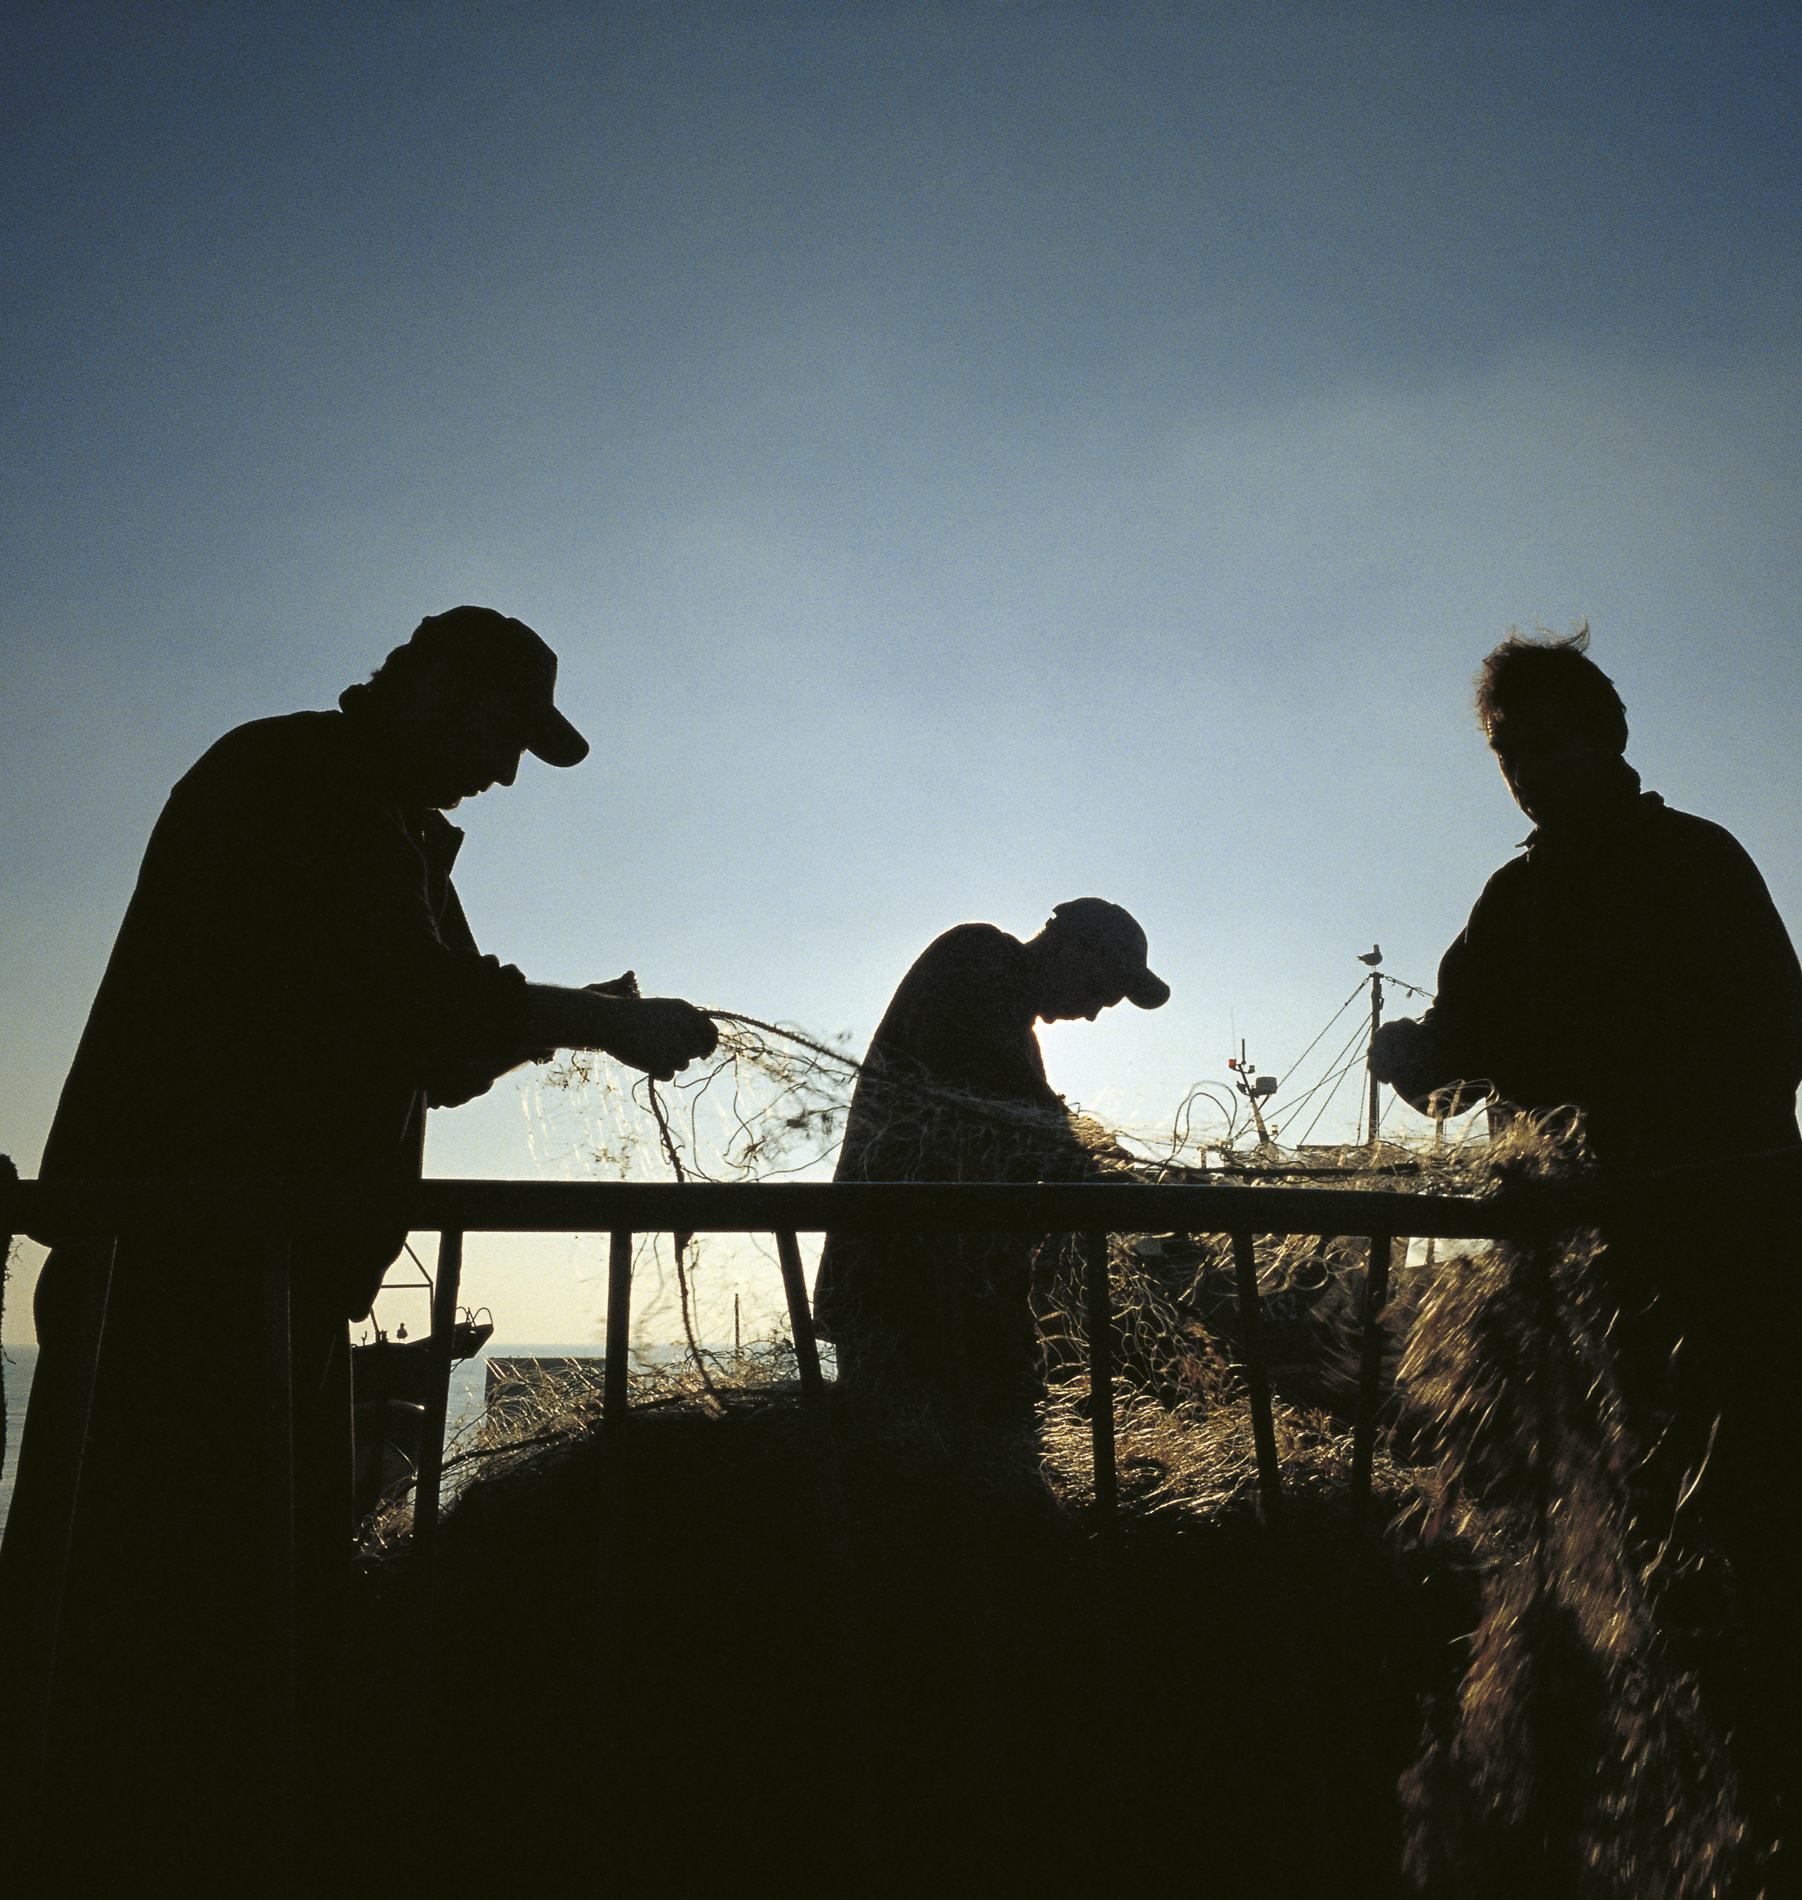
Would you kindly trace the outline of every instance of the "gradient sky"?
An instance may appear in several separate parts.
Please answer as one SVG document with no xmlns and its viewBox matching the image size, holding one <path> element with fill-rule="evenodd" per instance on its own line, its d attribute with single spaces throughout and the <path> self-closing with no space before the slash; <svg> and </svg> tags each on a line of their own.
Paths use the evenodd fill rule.
<svg viewBox="0 0 1802 1900">
<path fill-rule="evenodd" d="M 1053 1082 L 1116 1123 L 1153 1129 L 1245 1039 L 1261 1068 L 1284 1072 L 1361 976 L 1353 956 L 1380 938 L 1390 971 L 1420 983 L 1524 828 L 1470 721 L 1470 675 L 1509 626 L 1592 624 L 1595 656 L 1624 692 L 1645 783 L 1737 833 L 1794 929 L 1802 914 L 1794 726 L 1800 694 L 1798 10 L 1784 6 L 1102 5 L 76 5 L 10 9 L 3 272 L 6 280 L 0 1147 L 31 1173 L 151 824 L 169 787 L 212 740 L 243 719 L 332 702 L 430 612 L 476 600 L 528 619 L 562 654 L 561 700 L 596 748 L 576 772 L 538 767 L 467 809 L 459 885 L 482 943 L 542 981 L 585 982 L 635 966 L 646 989 L 864 1039 L 923 944 L 968 917 L 1029 934 L 1063 897 L 1106 895 L 1139 915 L 1173 1002 L 1044 1034 Z M 599 1337 L 593 1249 L 472 1240 L 469 1282 L 509 1339 Z M 515 1082 L 434 1122 L 430 1171 L 530 1178 L 545 1166 Z M 1671 1079 L 1674 1146 L 1727 1112 L 1734 1052 L 1709 1042 L 1709 972 L 1696 972 L 1696 1068 Z M 259 1113 L 255 1073 L 218 1078 L 221 1117 Z M 35 1248 L 11 1287 L 5 1335 L 27 1339 Z"/>
</svg>

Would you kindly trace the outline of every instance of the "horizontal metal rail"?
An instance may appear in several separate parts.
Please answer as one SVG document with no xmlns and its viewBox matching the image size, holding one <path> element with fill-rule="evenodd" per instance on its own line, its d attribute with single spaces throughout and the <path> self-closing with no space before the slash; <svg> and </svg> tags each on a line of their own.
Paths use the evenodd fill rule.
<svg viewBox="0 0 1802 1900">
<path fill-rule="evenodd" d="M 386 1183 L 272 1177 L 271 1180 L 0 1182 L 0 1228 L 50 1243 L 68 1237 L 173 1228 L 198 1232 L 253 1226 L 301 1234 L 387 1226 L 416 1231 L 564 1232 L 1001 1231 L 1404 1234 L 1440 1238 L 1524 1237 L 1566 1226 L 1595 1209 L 1597 1198 L 1559 1189 L 1512 1189 L 1480 1197 L 1282 1186 L 1106 1183 L 960 1184 L 772 1183 L 564 1183 L 447 1179 Z"/>
<path fill-rule="evenodd" d="M 1477 1196 L 1227 1182 L 989 1184 L 531 1182 L 459 1179 L 377 1182 L 297 1177 L 221 1180 L 8 1180 L 0 1169 L 0 1231 L 51 1243 L 66 1237 L 171 1228 L 241 1228 L 249 1223 L 299 1234 L 388 1225 L 415 1231 L 637 1231 L 750 1232 L 847 1230 L 1140 1232 L 1404 1234 L 1424 1238 L 1528 1238 L 1627 1212 L 1642 1219 L 1668 1208 L 1702 1220 L 1764 1205 L 1791 1207 L 1802 1186 L 1802 1149 L 1791 1148 L 1621 1177 L 1606 1186 L 1511 1185 Z"/>
<path fill-rule="evenodd" d="M 1249 1183 L 751 1183 L 531 1182 L 459 1179 L 378 1182 L 292 1177 L 225 1180 L 8 1181 L 0 1172 L 0 1230 L 44 1242 L 125 1231 L 239 1229 L 249 1225 L 299 1234 L 384 1226 L 416 1231 L 564 1232 L 993 1231 L 1387 1234 L 1426 1238 L 1530 1238 L 1624 1214 L 1643 1220 L 1668 1211 L 1700 1220 L 1792 1204 L 1802 1185 L 1802 1148 L 1624 1176 L 1604 1185 L 1512 1184 L 1478 1196 Z"/>
</svg>

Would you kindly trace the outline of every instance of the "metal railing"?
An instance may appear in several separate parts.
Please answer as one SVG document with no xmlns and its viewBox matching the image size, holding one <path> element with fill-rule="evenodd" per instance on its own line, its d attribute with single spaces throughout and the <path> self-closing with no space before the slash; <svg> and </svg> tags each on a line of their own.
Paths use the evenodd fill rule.
<svg viewBox="0 0 1802 1900">
<path fill-rule="evenodd" d="M 1114 1232 L 1181 1232 L 1232 1235 L 1248 1362 L 1259 1361 L 1254 1236 L 1314 1233 L 1371 1237 L 1365 1310 L 1367 1342 L 1385 1298 L 1392 1237 L 1522 1237 L 1572 1218 L 1574 1206 L 1567 1194 L 1514 1190 L 1480 1197 L 1268 1185 L 1146 1184 L 522 1183 L 467 1179 L 378 1184 L 284 1178 L 227 1182 L 0 1182 L 0 1232 L 22 1233 L 45 1242 L 137 1234 L 261 1233 L 271 1283 L 285 1274 L 291 1237 L 399 1228 L 441 1234 L 432 1340 L 446 1356 L 467 1232 L 606 1232 L 611 1235 L 603 1420 L 622 1416 L 625 1404 L 632 1236 L 651 1232 L 774 1233 L 804 1393 L 817 1399 L 821 1377 L 795 1239 L 799 1231 L 1076 1232 L 1104 1242 Z M 1109 1313 L 1104 1247 L 1089 1249 L 1090 1349 L 1105 1347 Z M 428 1420 L 417 1516 L 429 1542 L 440 1472 L 433 1466 L 431 1425 L 443 1430 L 443 1396 Z M 266 1308 L 277 1332 L 286 1291 L 271 1286 Z M 1105 1503 L 1100 1415 L 1097 1404 L 1097 1498 Z M 1361 1404 L 1359 1441 L 1367 1479 L 1369 1427 Z M 1261 1363 L 1247 1363 L 1256 1409 Z M 1090 1374 L 1102 1388 L 1112 1377 L 1103 1364 Z"/>
<path fill-rule="evenodd" d="M 607 1232 L 610 1236 L 602 1437 L 626 1418 L 633 1237 L 656 1232 L 774 1234 L 806 1411 L 813 1422 L 834 1559 L 843 1561 L 842 1489 L 797 1240 L 799 1232 L 1076 1233 L 1084 1239 L 1095 1507 L 1103 1536 L 1110 1537 L 1117 1506 L 1108 1238 L 1120 1232 L 1230 1235 L 1263 1513 L 1268 1523 L 1280 1509 L 1280 1477 L 1260 1330 L 1255 1241 L 1259 1235 L 1364 1235 L 1369 1243 L 1353 1465 L 1353 1510 L 1361 1514 L 1368 1500 L 1380 1397 L 1381 1317 L 1395 1237 L 1524 1238 L 1570 1225 L 1587 1207 L 1567 1191 L 1513 1189 L 1478 1197 L 1260 1184 L 775 1184 L 535 1183 L 447 1180 L 379 1184 L 299 1179 L 214 1182 L 19 1182 L 0 1166 L 0 1233 L 26 1235 L 49 1244 L 86 1240 L 107 1263 L 88 1291 L 87 1363 L 64 1381 L 81 1416 L 66 1465 L 56 1473 L 48 1529 L 41 1509 L 32 1532 L 51 1552 L 20 1628 L 3 1633 L 25 1676 L 16 1680 L 18 1718 L 27 1733 L 46 1734 L 53 1698 L 62 1589 L 80 1495 L 80 1457 L 118 1240 L 132 1237 L 255 1238 L 263 1267 L 262 1338 L 245 1346 L 259 1356 L 267 1410 L 267 1484 L 260 1514 L 266 1541 L 268 1680 L 277 1708 L 292 1719 L 296 1662 L 295 1535 L 289 1274 L 293 1241 L 375 1230 L 439 1233 L 430 1390 L 415 1496 L 413 1545 L 430 1653 L 430 1618 L 452 1331 L 468 1232 Z"/>
<path fill-rule="evenodd" d="M 221 1182 L 21 1182 L 0 1155 L 0 1235 L 89 1244 L 104 1270 L 78 1277 L 86 1310 L 63 1319 L 87 1345 L 85 1364 L 60 1370 L 64 1414 L 80 1413 L 63 1462 L 33 1474 L 33 1542 L 51 1548 L 22 1601 L 9 1571 L 0 1635 L 13 1702 L 7 1725 L 9 1837 L 29 1836 L 54 1706 L 57 1634 L 69 1549 L 81 1500 L 81 1456 L 119 1240 L 178 1236 L 191 1244 L 229 1243 L 261 1257 L 260 1337 L 245 1339 L 265 1396 L 262 1629 L 258 1688 L 272 1714 L 272 1758 L 293 1758 L 297 1724 L 297 1620 L 291 1253 L 296 1240 L 384 1231 L 440 1234 L 432 1336 L 434 1361 L 415 1511 L 415 1560 L 426 1590 L 419 1652 L 430 1658 L 430 1600 L 452 1328 L 468 1232 L 605 1232 L 611 1235 L 601 1445 L 626 1418 L 633 1236 L 657 1232 L 774 1234 L 806 1407 L 817 1431 L 830 1561 L 848 1562 L 840 1481 L 796 1237 L 802 1232 L 1073 1233 L 1084 1237 L 1096 1514 L 1106 1542 L 1116 1508 L 1109 1237 L 1124 1232 L 1230 1236 L 1262 1508 L 1268 1522 L 1282 1503 L 1270 1398 L 1260 1338 L 1256 1237 L 1301 1234 L 1369 1237 L 1352 1479 L 1353 1511 L 1368 1505 L 1381 1392 L 1381 1316 L 1397 1237 L 1533 1240 L 1596 1223 L 1614 1235 L 1732 1232 L 1777 1216 L 1791 1233 L 1802 1220 L 1802 1148 L 1576 1186 L 1516 1185 L 1473 1196 L 1248 1183 L 975 1185 L 539 1183 L 445 1180 L 381 1185 L 293 1179 Z M 297 1836 L 293 1776 L 273 1793 L 266 1838 L 273 1865 Z"/>
</svg>

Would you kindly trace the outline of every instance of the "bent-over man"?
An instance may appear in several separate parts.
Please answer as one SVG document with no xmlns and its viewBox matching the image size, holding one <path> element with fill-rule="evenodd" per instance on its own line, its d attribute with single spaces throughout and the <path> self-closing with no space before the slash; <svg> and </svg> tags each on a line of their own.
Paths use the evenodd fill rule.
<svg viewBox="0 0 1802 1900">
<path fill-rule="evenodd" d="M 1151 1010 L 1167 1001 L 1170 989 L 1148 969 L 1146 934 L 1125 910 L 1099 898 L 1060 903 L 1040 933 L 1024 942 L 987 923 L 960 924 L 933 941 L 903 979 L 873 1037 L 854 1093 L 835 1180 L 869 1182 L 1070 1180 L 1093 1172 L 1093 1156 L 1074 1135 L 1064 1101 L 1049 1085 L 1034 1027 L 1037 1021 L 1092 1020 L 1124 999 Z M 1032 1235 L 830 1234 L 826 1238 L 816 1286 L 816 1322 L 837 1347 L 840 1380 L 887 1405 L 922 1404 L 955 1420 L 1020 1420 L 1042 1392 L 1030 1295 Z"/>
</svg>

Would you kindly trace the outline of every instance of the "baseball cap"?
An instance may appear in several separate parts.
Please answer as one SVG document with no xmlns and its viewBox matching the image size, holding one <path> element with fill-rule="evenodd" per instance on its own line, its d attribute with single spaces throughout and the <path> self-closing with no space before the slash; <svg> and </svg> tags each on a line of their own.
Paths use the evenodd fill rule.
<svg viewBox="0 0 1802 1900">
<path fill-rule="evenodd" d="M 1073 935 L 1112 964 L 1124 988 L 1125 996 L 1141 1009 L 1157 1009 L 1169 999 L 1170 987 L 1148 969 L 1146 934 L 1130 913 L 1120 906 L 1098 898 L 1086 897 L 1057 904 L 1047 925 Z"/>
<path fill-rule="evenodd" d="M 534 629 L 491 608 L 466 605 L 423 619 L 407 643 L 423 659 L 452 661 L 472 683 L 491 688 L 498 699 L 514 702 L 520 713 L 519 739 L 526 749 L 553 767 L 573 767 L 588 755 L 589 743 L 553 704 L 558 659 Z"/>
</svg>

